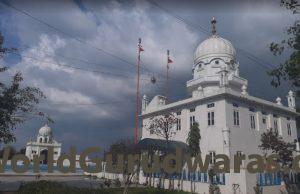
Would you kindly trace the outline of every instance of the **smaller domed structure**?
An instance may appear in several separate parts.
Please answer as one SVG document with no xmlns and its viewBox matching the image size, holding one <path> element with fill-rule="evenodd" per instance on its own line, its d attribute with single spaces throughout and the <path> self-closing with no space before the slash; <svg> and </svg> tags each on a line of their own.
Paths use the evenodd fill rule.
<svg viewBox="0 0 300 194">
<path fill-rule="evenodd" d="M 47 124 L 45 125 L 39 129 L 38 138 L 37 136 L 37 141 L 41 143 L 51 143 L 53 139 L 52 130 Z"/>
<path fill-rule="evenodd" d="M 47 124 L 45 125 L 39 129 L 39 135 L 42 136 L 52 136 L 52 130 Z"/>
<path fill-rule="evenodd" d="M 33 156 L 36 155 L 41 156 L 39 155 L 44 155 L 45 157 L 42 162 L 44 164 L 46 164 L 48 159 L 48 150 L 50 147 L 53 148 L 53 159 L 56 161 L 60 155 L 61 153 L 61 144 L 54 140 L 52 130 L 47 124 L 45 125 L 39 129 L 36 141 L 32 141 L 30 140 L 26 145 L 26 155 L 30 160 L 31 161 L 33 160 Z"/>
</svg>

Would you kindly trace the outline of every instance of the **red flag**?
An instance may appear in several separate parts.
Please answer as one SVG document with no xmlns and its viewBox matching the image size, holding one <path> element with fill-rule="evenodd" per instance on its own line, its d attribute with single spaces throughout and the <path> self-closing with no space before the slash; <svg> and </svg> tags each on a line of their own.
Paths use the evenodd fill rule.
<svg viewBox="0 0 300 194">
<path fill-rule="evenodd" d="M 141 47 L 139 47 L 139 52 L 141 52 L 145 50 Z"/>
<path fill-rule="evenodd" d="M 168 64 L 170 63 L 174 63 L 173 62 L 168 56 Z"/>
</svg>

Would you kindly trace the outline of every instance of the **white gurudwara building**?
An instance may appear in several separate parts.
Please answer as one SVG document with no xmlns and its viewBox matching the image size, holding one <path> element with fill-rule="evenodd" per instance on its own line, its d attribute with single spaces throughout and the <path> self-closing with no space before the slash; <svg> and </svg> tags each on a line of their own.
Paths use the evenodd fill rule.
<svg viewBox="0 0 300 194">
<path fill-rule="evenodd" d="M 33 155 L 39 155 L 37 156 L 44 155 L 45 155 L 45 160 L 43 160 L 42 164 L 47 164 L 48 152 L 48 148 L 51 147 L 52 147 L 54 151 L 54 155 L 53 157 L 54 161 L 58 161 L 57 160 L 61 154 L 61 148 L 62 144 L 54 140 L 53 135 L 52 129 L 46 124 L 46 125 L 40 128 L 35 142 L 30 140 L 26 145 L 26 155 L 32 162 L 33 158 Z"/>
<path fill-rule="evenodd" d="M 252 174 L 247 172 L 246 167 L 247 160 L 241 164 L 241 173 L 233 173 L 233 156 L 238 153 L 247 155 L 254 154 L 263 154 L 262 150 L 259 149 L 261 134 L 269 129 L 273 129 L 286 141 L 292 142 L 297 141 L 296 116 L 300 115 L 296 113 L 295 96 L 291 90 L 287 95 L 288 106 L 283 105 L 279 96 L 272 102 L 252 96 L 247 92 L 248 81 L 239 75 L 239 63 L 236 58 L 236 51 L 231 42 L 219 36 L 216 32 L 215 25 L 216 21 L 212 19 L 212 35 L 202 42 L 196 49 L 194 55 L 193 78 L 186 83 L 187 89 L 192 97 L 167 104 L 166 97 L 159 95 L 155 96 L 149 103 L 146 96 L 143 97 L 142 104 L 142 113 L 143 127 L 141 133 L 141 141 L 152 139 L 163 139 L 147 129 L 150 118 L 168 113 L 176 113 L 178 119 L 177 124 L 173 129 L 174 131 L 172 139 L 174 141 L 186 143 L 189 131 L 194 122 L 198 122 L 201 135 L 200 145 L 202 157 L 208 154 L 212 157 L 210 162 L 212 165 L 215 161 L 213 157 L 217 154 L 226 154 L 230 159 L 230 163 L 231 173 L 219 174 L 213 178 L 217 185 L 218 183 L 221 192 L 226 194 L 233 193 L 237 193 L 250 194 L 255 193 L 253 188 L 257 185 L 263 189 L 263 193 L 275 194 L 280 192 L 282 181 L 278 174 L 272 174 L 264 173 Z M 173 177 L 173 182 L 171 187 L 187 191 L 191 191 L 191 180 L 193 180 L 193 190 L 197 193 L 208 193 L 209 183 L 208 174 L 197 172 L 191 175 L 184 169 L 180 177 Z M 153 186 L 157 186 L 161 180 L 160 175 L 156 173 Z M 145 183 L 147 179 L 145 174 L 140 173 L 139 180 L 140 183 Z M 290 180 L 295 182 L 295 177 L 291 173 Z M 169 188 L 167 180 L 164 187 Z"/>
</svg>

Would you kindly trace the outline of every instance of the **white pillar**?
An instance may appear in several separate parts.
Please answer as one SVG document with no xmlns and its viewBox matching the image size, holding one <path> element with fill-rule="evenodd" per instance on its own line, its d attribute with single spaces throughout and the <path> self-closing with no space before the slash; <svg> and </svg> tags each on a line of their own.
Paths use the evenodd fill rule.
<svg viewBox="0 0 300 194">
<path fill-rule="evenodd" d="M 243 85 L 241 89 L 242 89 L 242 93 L 243 95 L 247 95 L 248 94 L 247 91 L 247 86 L 245 85 Z"/>
<path fill-rule="evenodd" d="M 148 106 L 148 99 L 146 95 L 144 95 L 142 101 L 142 111 L 145 111 L 147 106 Z"/>
<path fill-rule="evenodd" d="M 295 96 L 293 91 L 290 90 L 287 97 L 288 103 L 288 107 L 294 109 L 296 108 L 295 100 Z"/>
<path fill-rule="evenodd" d="M 281 100 L 281 98 L 279 97 L 276 98 L 276 102 L 278 105 L 282 105 Z"/>
<path fill-rule="evenodd" d="M 225 153 L 225 154 L 229 156 L 230 152 L 229 153 L 230 141 L 230 131 L 228 127 L 227 126 L 222 130 L 223 136 L 223 145 Z"/>
<path fill-rule="evenodd" d="M 296 151 L 299 152 L 300 150 L 299 140 L 298 142 L 297 140 L 296 145 Z"/>
</svg>

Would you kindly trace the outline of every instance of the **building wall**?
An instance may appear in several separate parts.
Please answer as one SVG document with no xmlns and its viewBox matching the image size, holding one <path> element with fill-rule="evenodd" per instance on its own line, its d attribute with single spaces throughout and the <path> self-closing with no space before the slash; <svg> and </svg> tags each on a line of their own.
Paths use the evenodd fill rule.
<svg viewBox="0 0 300 194">
<path fill-rule="evenodd" d="M 184 107 L 180 107 L 172 110 L 172 112 L 176 113 L 180 112 L 181 114 L 176 116 L 181 120 L 181 130 L 176 130 L 175 124 L 173 127 L 174 134 L 171 140 L 180 141 L 186 143 L 189 131 L 190 131 L 190 117 L 195 115 L 195 121 L 199 123 L 200 132 L 202 138 L 200 147 L 204 149 L 200 151 L 211 150 L 218 150 L 222 151 L 222 146 L 216 145 L 215 143 L 211 142 L 209 137 L 217 138 L 217 142 L 218 141 L 222 142 L 222 138 L 223 140 L 221 129 L 223 128 L 225 121 L 224 115 L 225 105 L 225 100 L 219 99 L 204 102 L 196 104 L 188 105 Z M 143 124 L 142 135 L 141 139 L 148 138 L 153 138 L 164 139 L 154 134 L 150 134 L 150 132 L 147 128 L 149 121 L 152 116 L 147 116 L 147 117 L 143 118 Z M 213 111 L 215 119 L 214 120 L 215 124 L 212 126 L 208 126 L 207 113 Z M 214 103 L 214 107 L 211 108 L 207 108 L 207 104 L 211 104 L 209 103 Z M 194 108 L 196 111 L 189 111 Z"/>
<path fill-rule="evenodd" d="M 278 120 L 278 131 L 285 141 L 289 141 L 291 142 L 297 139 L 296 125 L 295 118 L 287 114 L 274 109 L 268 109 L 251 104 L 232 99 L 226 99 L 226 117 L 227 123 L 226 123 L 230 130 L 230 154 L 231 162 L 233 162 L 233 155 L 240 151 L 247 156 L 251 154 L 259 154 L 263 155 L 263 152 L 257 146 L 261 144 L 260 139 L 262 133 L 266 132 L 268 128 L 274 128 L 274 120 Z M 253 192 L 253 188 L 256 183 L 256 175 L 246 172 L 245 180 L 241 179 L 237 179 L 235 184 L 242 184 L 246 183 L 244 190 L 250 193 Z M 239 117 L 240 125 L 235 127 L 234 122 L 234 116 L 233 111 L 238 109 L 239 113 Z M 253 115 L 255 119 L 255 129 L 251 129 L 250 119 L 250 115 Z M 291 135 L 288 134 L 287 123 L 290 123 L 291 129 Z M 243 163 L 242 168 L 244 169 L 246 168 L 247 160 Z M 262 122 L 264 116 L 266 119 L 266 125 Z M 277 119 L 272 115 L 277 115 Z M 248 108 L 253 109 L 251 112 Z M 237 107 L 232 104 L 239 105 Z M 233 167 L 233 163 L 231 163 L 231 167 Z"/>
<path fill-rule="evenodd" d="M 33 142 L 32 143 L 28 143 L 26 147 L 26 153 L 25 153 L 28 158 L 32 161 L 33 159 L 33 155 L 40 155 L 40 154 L 43 150 L 47 150 L 49 146 L 54 148 L 54 154 L 53 159 L 56 161 L 59 157 L 61 154 L 61 147 L 60 145 L 50 144 L 41 144 Z"/>
<path fill-rule="evenodd" d="M 209 100 L 204 101 L 171 109 L 172 112 L 181 112 L 177 117 L 181 120 L 181 129 L 176 131 L 176 126 L 173 127 L 174 133 L 172 140 L 186 142 L 190 128 L 190 117 L 195 115 L 195 121 L 199 123 L 201 138 L 200 145 L 201 151 L 203 156 L 213 151 L 217 154 L 226 154 L 230 156 L 231 166 L 231 173 L 226 175 L 226 185 L 220 187 L 223 193 L 232 193 L 233 189 L 232 185 L 237 185 L 238 193 L 254 193 L 253 187 L 256 186 L 257 180 L 256 174 L 247 173 L 246 167 L 247 161 L 243 162 L 241 169 L 241 173 L 233 173 L 233 159 L 235 154 L 240 151 L 247 156 L 251 154 L 263 154 L 259 147 L 261 134 L 270 128 L 274 128 L 274 120 L 277 120 L 279 134 L 287 141 L 294 141 L 297 137 L 295 117 L 277 109 L 273 109 L 260 106 L 254 103 L 245 102 L 239 99 L 228 98 L 224 99 L 218 98 L 212 98 Z M 145 116 L 143 120 L 142 138 L 162 138 L 150 133 L 147 129 L 147 125 L 151 116 Z M 197 192 L 201 194 L 204 188 L 208 188 L 208 184 L 204 183 L 195 183 Z M 214 125 L 208 127 L 208 112 L 214 112 Z M 239 126 L 234 125 L 234 110 L 239 111 Z M 190 191 L 190 181 L 182 181 L 183 190 Z M 270 191 L 278 191 L 279 186 L 265 186 L 264 189 Z M 251 129 L 250 115 L 253 115 L 255 123 L 255 128 Z M 225 129 L 229 130 L 228 136 L 229 144 L 226 144 L 226 135 L 224 131 Z M 290 123 L 291 134 L 288 134 L 287 124 Z M 214 107 L 208 108 L 207 105 L 213 103 L 214 103 Z M 194 107 L 196 111 L 191 111 Z M 263 118 L 265 118 L 265 123 L 263 123 Z M 163 112 L 159 112 L 158 114 L 163 114 Z"/>
</svg>

